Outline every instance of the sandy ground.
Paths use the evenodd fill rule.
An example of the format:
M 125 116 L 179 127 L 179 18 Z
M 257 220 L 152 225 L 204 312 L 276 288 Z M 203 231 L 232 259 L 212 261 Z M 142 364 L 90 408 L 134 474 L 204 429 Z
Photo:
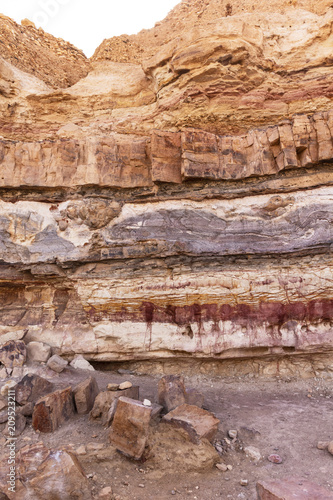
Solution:
M 180 437 L 173 441 L 174 449 L 168 445 L 164 447 L 161 440 L 160 457 L 139 462 L 132 461 L 112 451 L 101 458 L 97 451 L 78 457 L 90 481 L 93 494 L 97 494 L 105 486 L 111 486 L 117 500 L 139 500 L 176 498 L 181 499 L 209 500 L 214 498 L 256 500 L 256 481 L 271 478 L 297 477 L 313 481 L 333 491 L 333 457 L 328 452 L 317 449 L 317 441 L 333 441 L 333 381 L 328 379 L 292 380 L 288 379 L 210 378 L 200 375 L 185 379 L 186 387 L 197 387 L 205 396 L 205 408 L 213 412 L 221 421 L 217 441 L 222 442 L 221 462 L 232 466 L 232 470 L 221 472 L 215 467 L 203 468 L 204 459 L 194 451 L 195 445 L 186 446 Z M 88 416 L 76 416 L 52 434 L 38 434 L 31 428 L 31 420 L 18 441 L 18 448 L 42 440 L 46 446 L 56 449 L 67 445 L 76 450 L 81 444 L 99 443 L 109 447 L 108 430 L 97 423 L 91 423 Z M 140 387 L 140 399 L 146 398 L 157 402 L 157 386 L 159 377 L 96 371 L 95 374 L 100 390 L 105 389 L 108 383 L 129 380 Z M 67 368 L 63 374 L 53 376 L 52 381 L 59 385 L 70 383 L 73 387 L 92 373 Z M 260 450 L 262 458 L 257 464 L 244 453 L 244 447 L 253 445 Z M 229 444 L 225 441 L 229 429 L 238 430 L 239 439 Z M 279 454 L 283 460 L 282 464 L 271 464 L 266 457 L 273 453 Z M 248 480 L 247 487 L 240 484 L 242 479 Z M 155 427 L 152 431 L 156 437 L 160 431 Z

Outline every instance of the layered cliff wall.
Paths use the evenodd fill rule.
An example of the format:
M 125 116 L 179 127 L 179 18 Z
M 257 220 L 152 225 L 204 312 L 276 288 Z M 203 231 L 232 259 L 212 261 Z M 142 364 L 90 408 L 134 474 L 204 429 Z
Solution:
M 322 3 L 314 9 L 310 4 L 252 13 L 252 6 L 244 4 L 251 11 L 213 18 L 214 2 L 209 2 L 201 16 L 193 14 L 195 2 L 182 2 L 161 24 L 138 35 L 104 42 L 89 63 L 80 56 L 75 61 L 87 74 L 69 88 L 53 84 L 4 58 L 0 66 L 2 90 L 0 97 L 0 327 L 1 339 L 22 338 L 47 341 L 61 354 L 81 353 L 90 359 L 100 361 L 187 360 L 228 361 L 236 372 L 239 360 L 254 360 L 251 370 L 270 362 L 269 373 L 275 373 L 283 366 L 290 373 L 332 371 L 333 347 L 333 87 L 331 82 L 333 58 L 333 10 Z M 179 30 L 175 20 L 186 7 L 187 30 Z

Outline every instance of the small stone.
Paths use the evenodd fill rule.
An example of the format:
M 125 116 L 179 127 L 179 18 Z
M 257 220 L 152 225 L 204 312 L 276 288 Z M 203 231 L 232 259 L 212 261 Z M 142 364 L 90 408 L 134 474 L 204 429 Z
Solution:
M 152 405 L 151 401 L 147 399 L 144 399 L 143 403 L 145 407 L 146 406 L 151 407 Z
M 234 470 L 233 469 L 232 465 L 228 464 L 227 467 L 228 470 L 230 471 Z
M 249 447 L 245 447 L 244 450 L 245 454 L 256 462 L 256 463 L 260 461 L 262 457 L 259 449 L 253 446 L 247 446 Z
M 216 443 L 215 448 L 218 453 L 222 453 L 223 451 L 223 449 L 221 445 L 217 444 Z
M 82 445 L 76 449 L 75 453 L 80 456 L 85 455 L 87 454 L 86 449 L 84 445 Z
M 134 385 L 131 382 L 127 381 L 124 382 L 119 385 L 119 390 L 123 390 L 131 388 Z
M 99 493 L 98 499 L 101 500 L 112 500 L 112 488 L 110 487 L 104 487 Z
M 15 341 L 11 340 L 3 344 L 0 348 L 0 362 L 7 368 L 21 367 L 26 361 L 26 355 L 27 355 L 25 343 L 22 341 Z
M 281 457 L 279 455 L 275 454 L 270 454 L 272 455 L 268 456 L 268 460 L 273 463 L 276 464 L 281 464 L 283 461 Z
M 60 373 L 65 369 L 68 364 L 68 361 L 64 360 L 64 359 L 57 355 L 53 355 L 47 362 L 47 367 L 54 371 L 58 373 Z
M 126 375 L 134 373 L 130 370 L 128 369 L 118 369 L 118 373 L 122 375 Z
M 327 441 L 321 441 L 317 443 L 317 448 L 320 450 L 327 450 L 330 443 Z
M 97 443 L 91 442 L 93 443 L 88 443 L 86 448 L 88 452 L 99 451 L 105 448 L 103 443 Z
M 107 386 L 107 390 L 112 391 L 118 391 L 119 389 L 119 384 L 111 383 L 110 382 Z
M 145 486 L 146 485 L 142 484 L 137 485 L 141 488 L 145 488 Z
M 333 441 L 332 441 L 328 444 L 328 448 L 327 448 L 329 453 L 332 455 L 333 455 Z
M 27 344 L 27 357 L 30 362 L 37 362 L 41 363 L 42 362 L 46 363 L 51 356 L 51 346 L 47 344 L 40 342 L 33 341 Z
M 5 397 L 9 396 L 8 395 L 8 391 L 13 390 L 16 386 L 17 385 L 15 381 L 11 380 L 9 380 L 3 385 L 0 391 L 1 395 Z
M 94 371 L 95 371 L 94 367 L 81 355 L 75 355 L 74 359 L 71 361 L 70 366 L 75 369 Z
M 176 491 L 174 490 L 172 490 L 171 493 L 171 495 L 176 495 Z
M 237 439 L 238 434 L 237 430 L 229 430 L 228 432 L 228 436 L 232 439 Z
M 248 486 L 248 480 L 245 479 L 241 479 L 240 481 L 240 485 L 243 486 Z
M 228 470 L 228 466 L 226 464 L 222 463 L 218 463 L 217 465 L 216 463 L 216 468 L 221 471 L 224 472 L 226 472 Z

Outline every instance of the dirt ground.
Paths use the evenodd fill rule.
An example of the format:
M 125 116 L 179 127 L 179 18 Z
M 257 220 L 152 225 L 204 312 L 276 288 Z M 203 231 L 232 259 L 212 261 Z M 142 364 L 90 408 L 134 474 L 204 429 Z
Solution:
M 111 486 L 117 500 L 148 500 L 176 498 L 181 499 L 210 500 L 214 498 L 256 500 L 256 481 L 273 478 L 296 477 L 313 481 L 333 491 L 333 456 L 326 451 L 317 449 L 317 441 L 333 441 L 333 379 L 315 379 L 302 380 L 280 379 L 255 379 L 247 377 L 215 378 L 201 376 L 185 377 L 186 386 L 198 388 L 205 396 L 205 408 L 213 412 L 221 421 L 217 441 L 222 444 L 223 451 L 220 455 L 220 461 L 232 466 L 232 470 L 223 473 L 206 460 L 205 449 L 196 449 L 196 445 L 186 443 L 181 436 L 163 436 L 162 424 L 152 429 L 152 438 L 161 439 L 158 455 L 141 462 L 132 461 L 122 456 L 109 446 L 108 431 L 99 424 L 90 422 L 88 415 L 77 416 L 52 434 L 38 434 L 31 428 L 31 421 L 19 438 L 17 448 L 42 440 L 46 446 L 56 449 L 66 446 L 75 450 L 83 444 L 92 449 L 97 443 L 105 446 L 105 450 L 94 450 L 78 457 L 91 484 L 93 494 L 97 494 L 104 486 Z M 159 377 L 130 374 L 120 374 L 116 371 L 96 371 L 95 375 L 101 391 L 111 382 L 119 383 L 128 380 L 140 387 L 140 399 L 146 398 L 157 403 L 157 386 Z M 92 373 L 69 368 L 61 374 L 52 376 L 52 382 L 61 385 L 69 382 L 73 387 Z M 262 458 L 257 464 L 244 453 L 244 447 L 253 445 L 260 450 Z M 266 458 L 273 453 L 279 454 L 283 460 L 283 464 L 273 464 Z M 237 430 L 239 438 L 234 442 L 225 440 L 230 429 Z M 248 480 L 247 487 L 240 484 L 242 479 Z

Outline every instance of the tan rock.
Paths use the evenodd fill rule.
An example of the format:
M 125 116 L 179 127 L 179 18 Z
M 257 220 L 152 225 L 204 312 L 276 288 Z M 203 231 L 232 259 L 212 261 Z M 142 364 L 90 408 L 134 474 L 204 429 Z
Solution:
M 51 346 L 48 345 L 41 342 L 36 342 L 34 341 L 27 344 L 27 357 L 30 362 L 42 362 L 46 363 L 50 357 L 51 355 Z
M 129 389 L 134 385 L 131 382 L 127 381 L 124 382 L 119 385 L 119 390 L 124 390 Z
M 184 382 L 183 377 L 176 376 L 172 375 L 168 375 L 163 377 L 159 382 L 158 387 L 158 398 L 159 404 L 163 406 L 167 412 L 171 411 L 178 406 L 184 404 L 186 400 L 186 396 Z
M 71 418 L 74 414 L 73 394 L 71 388 L 69 387 L 65 389 L 56 391 L 38 400 L 35 405 L 32 417 L 32 424 L 35 431 L 39 431 L 45 433 L 54 432 L 62 423 Z
M 333 441 L 331 441 L 328 445 L 327 449 L 332 456 L 333 454 Z
M 48 360 L 47 364 L 48 368 L 49 368 L 58 373 L 60 373 L 65 369 L 68 364 L 68 362 L 59 356 L 58 355 L 54 355 Z
M 27 374 L 16 386 L 15 391 L 16 397 L 16 401 L 21 405 L 31 402 L 35 403 L 38 399 L 47 394 L 53 391 L 53 384 L 46 379 L 39 376 L 35 374 Z
M 139 401 L 124 397 L 120 397 L 117 406 L 116 412 L 109 433 L 109 438 L 112 445 L 127 456 L 139 460 L 143 454 L 146 446 L 150 419 L 152 409 L 145 406 Z
M 98 499 L 101 500 L 111 500 L 113 499 L 112 492 L 112 488 L 110 487 L 105 487 L 99 492 Z
M 85 414 L 89 413 L 92 408 L 93 408 L 96 397 L 98 395 L 99 391 L 98 385 L 94 377 L 89 377 L 89 378 L 77 385 L 73 390 L 75 404 L 77 413 L 81 414 Z
M 182 404 L 163 417 L 162 422 L 177 428 L 183 429 L 187 434 L 190 440 L 194 443 L 198 443 L 204 438 L 211 442 L 212 442 L 218 430 L 219 420 L 211 413 L 196 406 L 192 406 L 187 404 Z
M 119 390 L 119 384 L 111 383 L 110 382 L 107 386 L 107 390 L 111 391 L 115 391 Z
M 63 500 L 71 500 L 75 498 L 79 500 L 91 500 L 91 496 L 90 487 L 83 470 L 75 456 L 71 453 L 61 450 L 52 451 L 49 455 L 38 468 L 34 477 L 29 482 L 29 488 L 34 492 L 34 498 L 41 500 L 48 496 L 52 495 Z
M 70 366 L 74 368 L 75 369 L 86 370 L 91 371 L 95 371 L 94 367 L 81 355 L 75 355 L 74 359 L 71 361 Z
M 294 479 L 280 479 L 277 481 L 271 480 L 273 481 L 258 482 L 257 486 L 258 500 L 329 500 L 333 499 L 333 493 L 319 485 L 302 479 Z

